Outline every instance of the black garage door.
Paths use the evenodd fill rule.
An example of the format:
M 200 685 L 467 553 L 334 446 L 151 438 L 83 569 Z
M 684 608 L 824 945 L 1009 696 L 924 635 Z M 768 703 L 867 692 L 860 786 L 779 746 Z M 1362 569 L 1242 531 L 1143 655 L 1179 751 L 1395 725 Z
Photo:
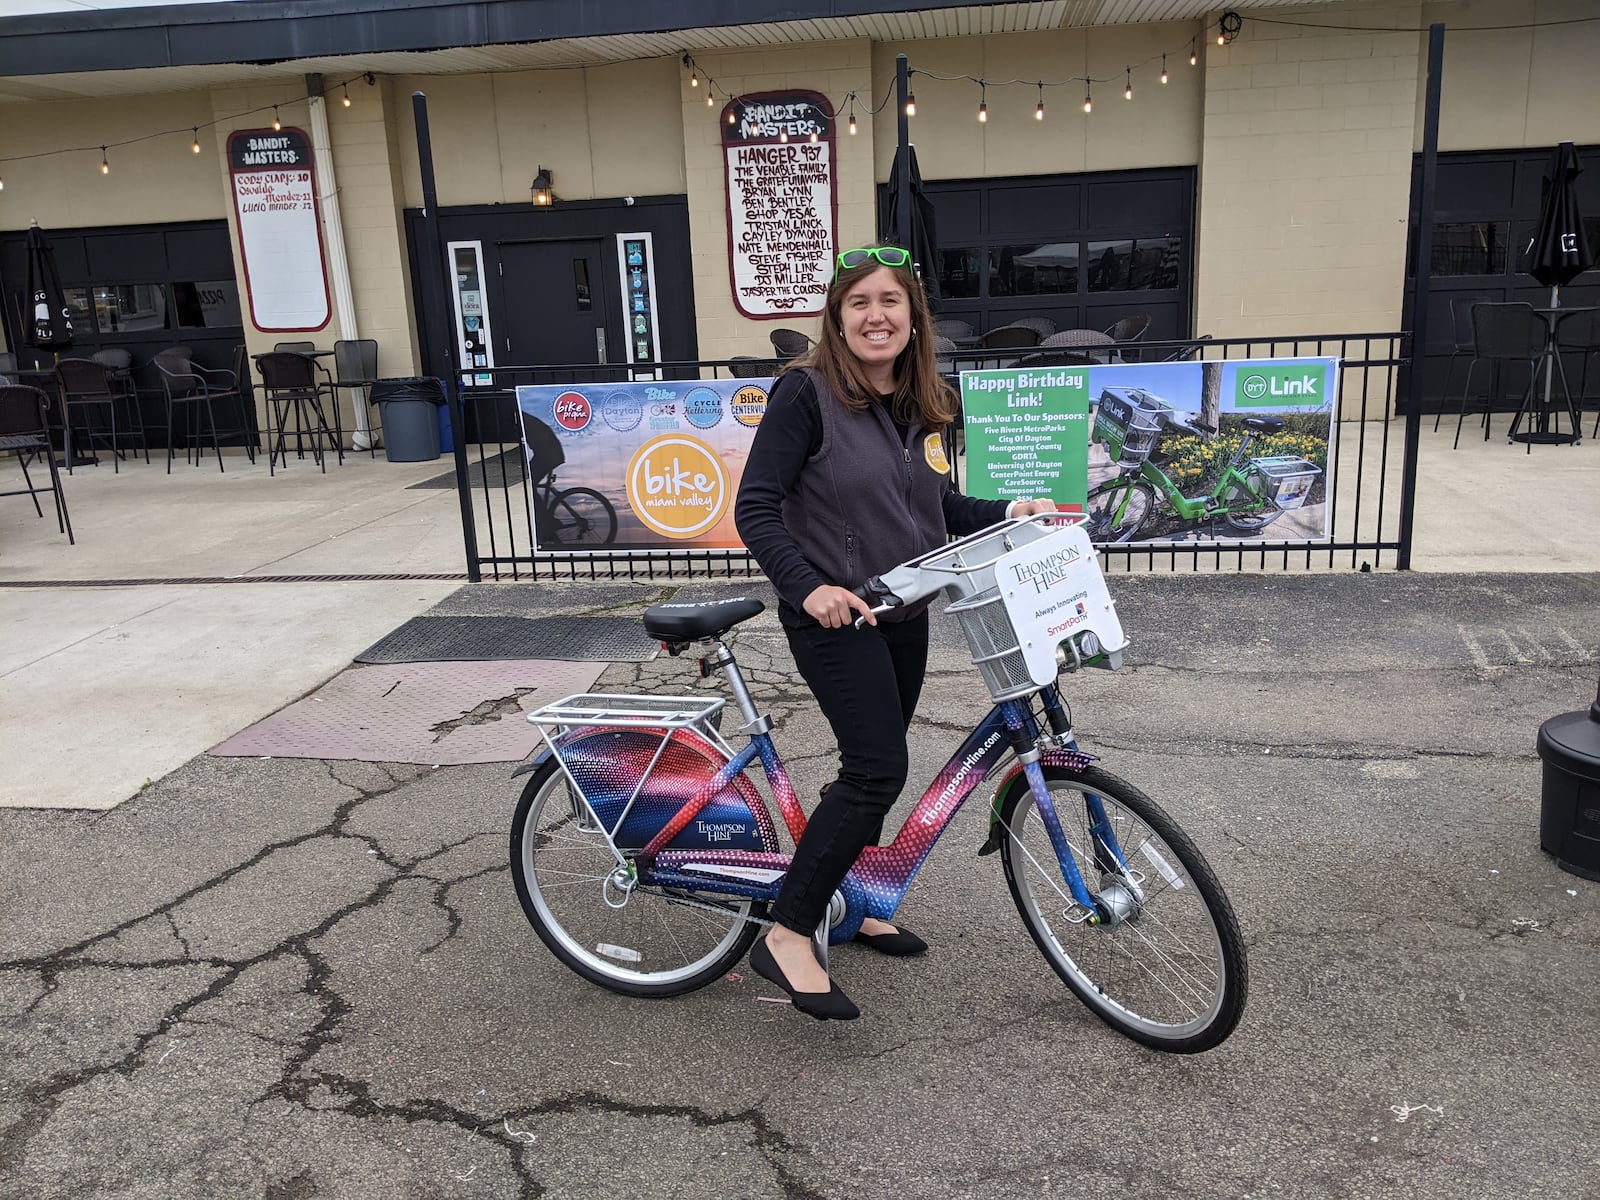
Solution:
M 1046 316 L 1060 329 L 1085 328 L 1102 330 L 1126 315 L 1149 314 L 1148 340 L 1190 337 L 1195 173 L 1192 167 L 1153 170 L 928 182 L 923 187 L 935 206 L 941 317 L 964 319 L 980 332 L 1029 316 Z M 880 219 L 887 206 L 887 187 L 879 188 Z
M 1461 354 L 1451 366 L 1456 333 L 1453 318 L 1459 313 L 1465 327 L 1468 306 L 1475 301 L 1522 301 L 1541 306 L 1549 304 L 1550 291 L 1527 274 L 1528 252 L 1541 204 L 1541 182 L 1555 147 L 1546 148 L 1440 154 L 1437 169 L 1426 351 L 1420 390 L 1424 411 L 1457 410 L 1466 380 L 1468 358 Z M 1515 407 L 1528 383 L 1526 369 L 1514 365 L 1499 373 L 1480 367 L 1473 372 L 1472 394 L 1477 407 L 1496 397 L 1501 407 Z M 1578 154 L 1588 167 L 1578 179 L 1580 205 L 1591 246 L 1600 247 L 1600 146 L 1581 146 Z M 1575 397 L 1581 385 L 1591 402 L 1600 394 L 1600 372 L 1585 354 L 1567 354 L 1564 362 Z M 1590 270 L 1560 292 L 1562 305 L 1600 305 L 1600 270 Z M 1412 211 L 1403 327 L 1414 328 L 1417 211 Z M 1420 155 L 1413 163 L 1413 204 L 1419 193 Z

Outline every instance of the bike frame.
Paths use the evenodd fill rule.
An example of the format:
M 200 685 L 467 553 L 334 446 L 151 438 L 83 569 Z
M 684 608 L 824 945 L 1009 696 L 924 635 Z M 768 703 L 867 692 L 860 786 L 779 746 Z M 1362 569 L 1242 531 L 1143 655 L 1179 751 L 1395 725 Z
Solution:
M 1139 465 L 1136 473 L 1123 475 L 1116 486 L 1124 481 L 1130 488 L 1134 479 L 1140 479 L 1150 484 L 1184 521 L 1191 521 L 1230 513 L 1259 511 L 1270 503 L 1250 483 L 1248 474 L 1239 468 L 1248 456 L 1248 450 L 1257 436 L 1254 430 L 1248 430 L 1239 447 L 1230 459 L 1213 491 L 1203 496 L 1191 497 L 1185 496 L 1174 481 L 1159 466 L 1147 459 Z M 1225 501 L 1229 485 L 1236 485 L 1249 495 L 1253 502 L 1247 505 L 1231 504 Z M 1120 508 L 1120 504 L 1112 507 L 1113 512 Z
M 1019 739 L 1033 747 L 1041 734 L 1027 698 L 1002 702 L 993 707 L 934 778 L 906 819 L 890 845 L 865 848 L 839 888 L 847 903 L 846 922 L 834 928 L 830 941 L 848 940 L 865 916 L 885 920 L 892 917 L 932 848 L 964 803 L 990 775 Z M 668 849 L 670 844 L 708 804 L 759 758 L 787 828 L 797 842 L 806 827 L 806 818 L 770 734 L 762 730 L 751 734 L 750 741 L 689 799 L 634 859 L 640 884 L 724 894 L 745 899 L 775 900 L 792 857 L 779 851 Z M 1042 764 L 1081 771 L 1093 758 L 1073 747 L 1048 750 L 1015 765 L 1002 781 L 1002 787 L 1020 769 L 1026 776 L 1057 857 L 1069 893 L 1086 918 L 1096 912 L 1093 897 L 1083 879 L 1044 780 Z M 1098 796 L 1086 792 L 1094 840 L 1127 872 L 1127 862 Z M 1046 710 L 1061 710 L 1054 687 L 1041 691 Z M 709 876 L 703 868 L 722 868 L 746 878 Z

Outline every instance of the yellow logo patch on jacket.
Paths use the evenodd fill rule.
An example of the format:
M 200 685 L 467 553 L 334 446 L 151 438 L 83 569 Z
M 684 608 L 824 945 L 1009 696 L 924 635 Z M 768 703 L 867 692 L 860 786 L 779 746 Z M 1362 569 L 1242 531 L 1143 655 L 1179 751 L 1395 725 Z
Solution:
M 941 475 L 948 474 L 950 467 L 941 436 L 936 433 L 930 433 L 924 439 L 924 453 L 927 464 L 933 471 Z

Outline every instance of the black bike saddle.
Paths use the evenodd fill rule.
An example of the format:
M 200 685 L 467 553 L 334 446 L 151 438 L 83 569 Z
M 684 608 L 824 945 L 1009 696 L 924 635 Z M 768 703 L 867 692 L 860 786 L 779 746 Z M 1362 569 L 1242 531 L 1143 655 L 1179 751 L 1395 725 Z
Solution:
M 734 626 L 764 611 L 765 603 L 755 598 L 737 597 L 729 599 L 702 603 L 663 603 L 650 606 L 643 615 L 643 624 L 646 634 L 658 640 L 668 642 L 686 642 L 721 636 Z
M 1284 422 L 1279 418 L 1267 416 L 1255 416 L 1246 418 L 1243 423 L 1246 428 L 1253 430 L 1264 435 L 1276 434 L 1284 429 Z

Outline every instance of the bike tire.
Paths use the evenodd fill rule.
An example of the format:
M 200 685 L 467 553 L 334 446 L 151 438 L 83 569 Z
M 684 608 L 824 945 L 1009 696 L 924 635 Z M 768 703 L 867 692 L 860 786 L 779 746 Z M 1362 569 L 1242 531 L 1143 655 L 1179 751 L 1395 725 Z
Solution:
M 1092 765 L 1080 772 L 1048 765 L 1041 768 L 1084 881 L 1098 900 L 1115 896 L 1118 875 L 1098 864 L 1115 862 L 1090 835 L 1084 794 L 1099 795 L 1127 860 L 1149 868 L 1142 881 L 1143 904 L 1131 903 L 1124 920 L 1096 926 L 1066 920 L 1073 903 L 1025 776 L 1020 773 L 1007 783 L 998 808 L 1007 836 L 1001 840 L 1002 860 L 1013 900 L 1033 940 L 1056 973 L 1089 1009 L 1117 1031 L 1147 1046 L 1174 1053 L 1197 1053 L 1214 1047 L 1231 1035 L 1244 1010 L 1248 985 L 1246 954 L 1238 924 L 1225 893 L 1198 849 L 1164 810 L 1133 786 Z
M 1223 513 L 1223 520 L 1230 528 L 1247 533 L 1255 532 L 1270 524 L 1281 516 L 1281 510 L 1268 503 L 1266 508 L 1257 513 L 1242 514 L 1227 512 Z M 1237 503 L 1253 504 L 1258 502 L 1257 498 L 1234 483 L 1224 498 L 1224 503 L 1231 506 Z
M 598 491 L 585 487 L 576 487 L 555 493 L 550 506 L 551 525 L 555 541 L 562 545 L 611 545 L 615 540 L 617 529 L 617 514 L 610 501 Z
M 1124 543 L 1133 539 L 1153 513 L 1156 501 L 1153 489 L 1143 482 L 1130 483 L 1123 479 L 1117 479 L 1097 486 L 1088 493 L 1086 508 L 1090 515 L 1089 532 L 1092 541 L 1103 543 Z
M 622 994 L 657 999 L 686 993 L 719 979 L 746 955 L 760 929 L 754 917 L 759 903 L 720 895 L 638 886 L 620 909 L 607 904 L 604 882 L 617 865 L 601 830 L 583 828 L 590 823 L 558 762 L 552 757 L 530 776 L 515 811 L 510 836 L 510 861 L 517 897 L 530 924 L 557 959 L 588 981 Z

